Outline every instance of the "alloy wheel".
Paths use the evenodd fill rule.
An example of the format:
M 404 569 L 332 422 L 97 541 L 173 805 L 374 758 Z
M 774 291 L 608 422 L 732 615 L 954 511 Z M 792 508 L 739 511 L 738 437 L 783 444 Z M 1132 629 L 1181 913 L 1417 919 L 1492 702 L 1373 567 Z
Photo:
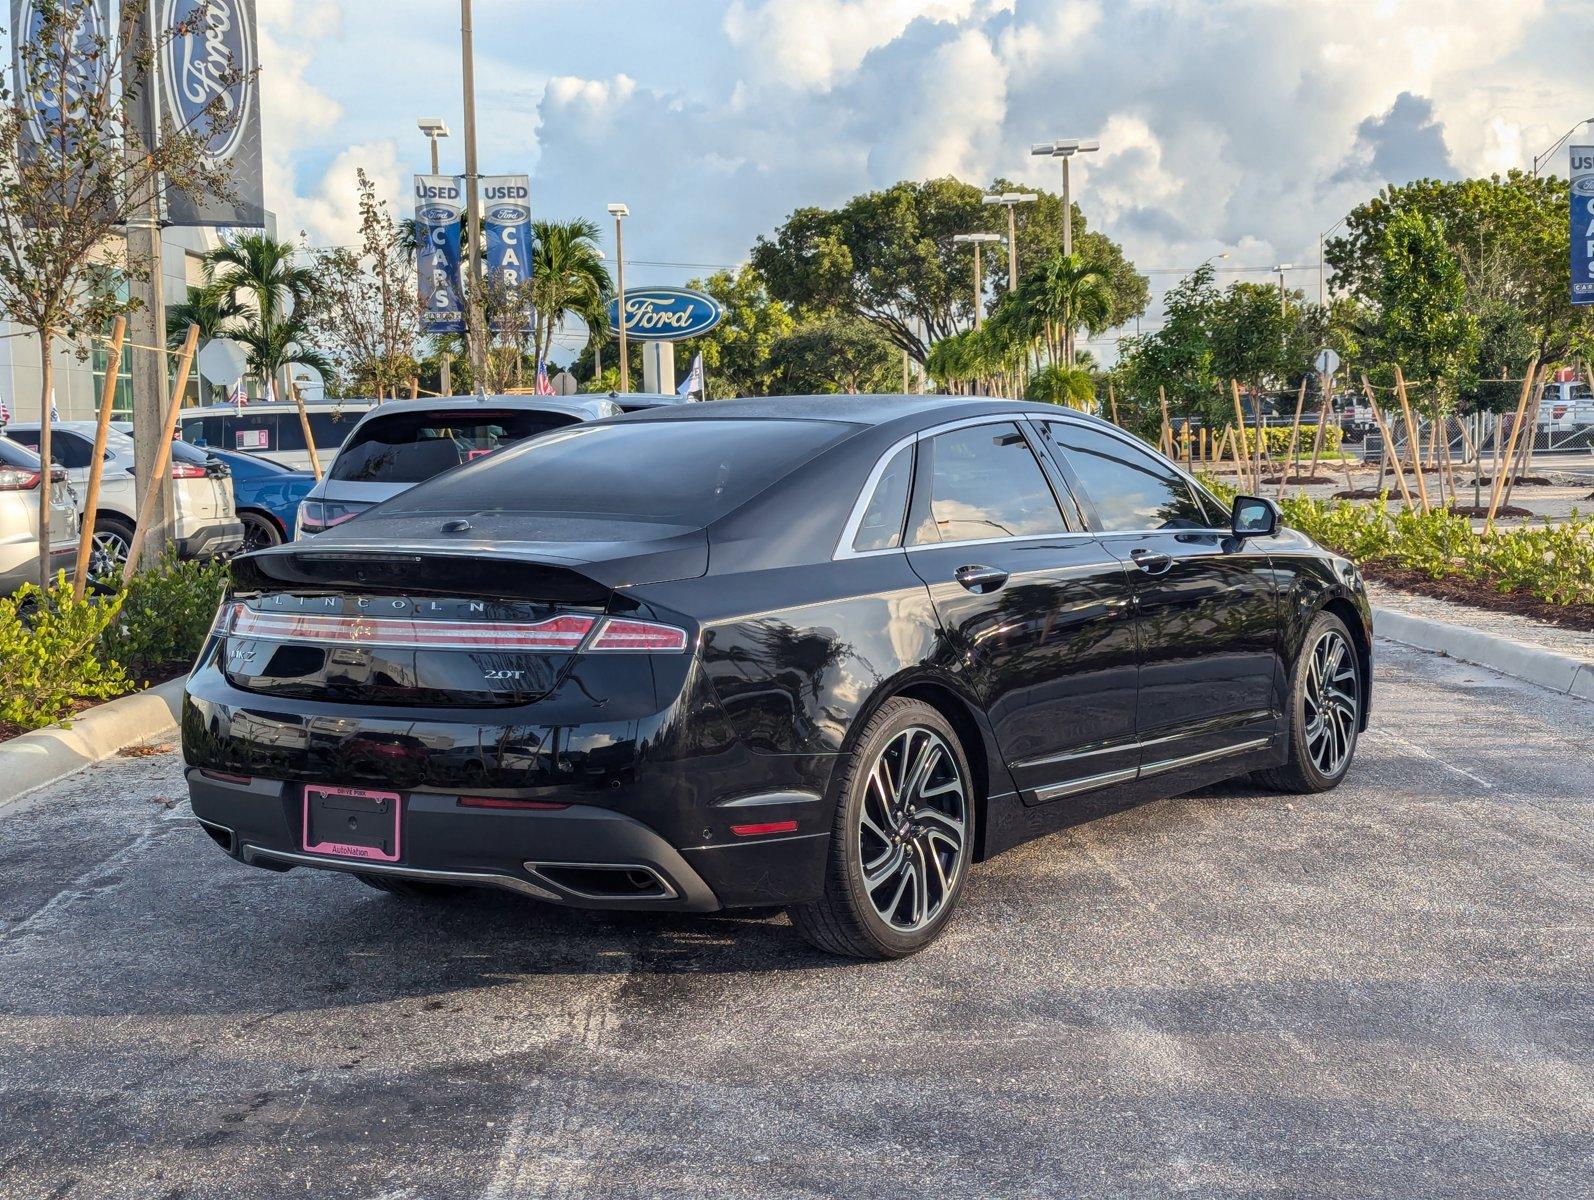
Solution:
M 106 579 L 120 575 L 125 564 L 130 546 L 128 541 L 121 533 L 111 530 L 98 530 L 93 535 L 89 570 L 91 578 Z
M 912 726 L 895 735 L 871 764 L 860 812 L 857 845 L 864 886 L 876 914 L 898 932 L 915 932 L 932 923 L 948 904 L 966 860 L 967 788 L 954 754 L 940 734 L 923 726 Z
M 1346 640 L 1337 630 L 1331 629 L 1321 634 L 1310 651 L 1304 693 L 1304 717 L 1307 748 L 1318 771 L 1327 778 L 1334 778 L 1344 769 L 1353 751 L 1359 714 L 1359 684 L 1354 657 Z

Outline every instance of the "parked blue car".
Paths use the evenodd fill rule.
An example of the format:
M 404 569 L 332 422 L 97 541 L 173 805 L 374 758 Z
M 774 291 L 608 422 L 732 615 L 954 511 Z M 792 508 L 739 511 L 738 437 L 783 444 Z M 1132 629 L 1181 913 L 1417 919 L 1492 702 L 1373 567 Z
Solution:
M 245 539 L 242 553 L 280 544 L 292 539 L 300 501 L 316 482 L 312 472 L 294 470 L 268 459 L 249 453 L 206 447 L 201 452 L 231 468 L 235 503 L 238 515 L 244 526 Z

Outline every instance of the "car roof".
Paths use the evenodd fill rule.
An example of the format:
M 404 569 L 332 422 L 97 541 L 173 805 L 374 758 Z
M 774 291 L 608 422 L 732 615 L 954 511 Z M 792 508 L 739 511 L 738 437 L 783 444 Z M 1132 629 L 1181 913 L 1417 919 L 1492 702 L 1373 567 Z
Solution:
M 582 398 L 516 394 L 502 395 L 419 398 L 386 401 L 368 411 L 366 417 L 417 412 L 467 412 L 490 408 L 536 412 L 545 411 L 577 416 L 601 415 L 612 402 L 606 396 L 592 395 Z
M 975 417 L 1024 413 L 1055 418 L 1064 417 L 1088 423 L 1109 424 L 1091 415 L 1058 405 L 998 398 L 900 394 L 843 395 L 835 394 L 721 400 L 651 409 L 610 419 L 614 422 L 732 419 L 805 419 L 844 422 L 867 427 L 897 426 L 911 427 Z
M 208 415 L 246 415 L 250 412 L 297 412 L 298 404 L 293 401 L 262 401 L 257 400 L 247 402 L 241 407 L 229 402 L 219 402 L 206 405 L 192 406 L 181 409 L 180 416 L 185 418 Z M 375 406 L 378 402 L 371 398 L 351 398 L 305 401 L 304 406 L 307 411 L 333 411 L 346 408 L 367 408 Z

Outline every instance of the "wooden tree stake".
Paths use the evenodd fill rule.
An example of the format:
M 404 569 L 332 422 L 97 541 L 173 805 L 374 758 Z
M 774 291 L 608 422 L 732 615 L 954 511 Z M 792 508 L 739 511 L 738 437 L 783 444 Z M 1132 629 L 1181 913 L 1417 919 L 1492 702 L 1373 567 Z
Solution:
M 1282 499 L 1295 460 L 1307 386 L 1306 377 L 1303 375 L 1299 390 L 1289 445 L 1281 471 L 1277 492 L 1277 498 Z
M 1412 467 L 1415 474 L 1422 512 L 1427 515 L 1431 510 L 1426 482 L 1421 461 L 1420 444 L 1401 368 L 1396 364 L 1394 368 L 1398 397 L 1402 409 L 1405 428 L 1408 436 L 1408 448 Z
M 107 363 L 97 423 L 93 453 L 89 468 L 73 583 L 74 599 L 84 598 L 94 540 L 95 519 L 101 486 L 106 446 L 121 363 L 122 349 L 126 331 L 126 318 L 119 315 L 115 320 L 107 355 Z
M 1399 490 L 1406 508 L 1410 509 L 1414 507 L 1390 430 L 1378 405 L 1374 393 L 1364 373 L 1361 380 L 1376 425 L 1384 440 L 1385 456 L 1392 461 Z M 1379 490 L 1384 491 L 1381 467 L 1380 471 Z
M 123 571 L 124 582 L 130 581 L 136 571 L 161 493 L 162 485 L 169 470 L 173 439 L 186 385 L 190 374 L 200 332 L 198 324 L 190 324 L 180 357 L 178 369 L 163 427 L 163 433 L 150 476 L 145 482 L 145 489 Z
M 1490 505 L 1486 520 L 1486 532 L 1491 532 L 1504 490 L 1505 475 L 1511 472 L 1514 455 L 1522 421 L 1533 392 L 1537 373 L 1538 364 L 1536 356 L 1530 363 L 1525 374 L 1522 390 L 1511 428 L 1508 442 L 1500 456 L 1500 467 L 1496 469 L 1492 487 Z M 1499 436 L 1497 431 L 1495 441 L 1499 450 Z

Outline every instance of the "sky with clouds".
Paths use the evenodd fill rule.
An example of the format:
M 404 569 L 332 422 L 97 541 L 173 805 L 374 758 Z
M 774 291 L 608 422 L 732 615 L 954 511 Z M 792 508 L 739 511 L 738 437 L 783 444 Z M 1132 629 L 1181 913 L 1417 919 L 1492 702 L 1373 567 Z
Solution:
M 1061 136 L 1099 136 L 1103 148 L 1076 171 L 1076 193 L 1091 224 L 1120 241 L 1160 292 L 1179 272 L 1224 249 L 1229 268 L 1317 262 L 1317 235 L 1385 183 L 1521 168 L 1576 121 L 1594 114 L 1594 77 L 1580 57 L 1594 41 L 1594 0 L 624 0 L 475 0 L 479 143 L 483 172 L 530 172 L 538 215 L 603 219 L 607 201 L 626 200 L 628 281 L 671 283 L 744 258 L 752 242 L 800 205 L 830 205 L 897 180 L 951 174 L 982 184 L 998 174 L 1057 189 L 1056 164 L 1028 157 L 1029 143 Z M 408 207 L 409 173 L 426 169 L 427 149 L 414 118 L 441 114 L 457 135 L 444 144 L 444 170 L 462 168 L 458 6 L 449 0 L 259 0 L 268 202 L 284 233 L 303 231 L 313 246 L 349 242 L 357 225 L 352 173 L 362 165 L 397 206 Z M 1292 282 L 1315 294 L 1316 272 L 1303 269 Z

